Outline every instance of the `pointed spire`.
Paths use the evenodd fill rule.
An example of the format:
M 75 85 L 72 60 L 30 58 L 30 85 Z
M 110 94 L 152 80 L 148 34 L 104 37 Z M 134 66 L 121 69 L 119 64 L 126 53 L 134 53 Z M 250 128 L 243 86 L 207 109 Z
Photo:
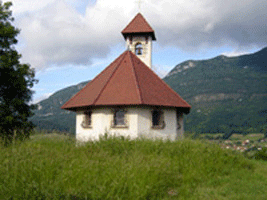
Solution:
M 126 39 L 128 35 L 138 35 L 143 34 L 150 35 L 152 36 L 152 40 L 156 40 L 155 34 L 154 31 L 145 19 L 141 13 L 138 13 L 130 23 L 123 29 L 122 33 L 125 39 Z

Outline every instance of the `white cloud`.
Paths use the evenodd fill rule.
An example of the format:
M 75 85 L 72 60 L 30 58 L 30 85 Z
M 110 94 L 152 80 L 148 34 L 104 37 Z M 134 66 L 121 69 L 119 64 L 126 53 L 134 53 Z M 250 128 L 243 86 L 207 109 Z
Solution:
M 96 0 L 92 6 L 92 1 L 88 0 L 81 1 L 75 0 L 44 0 L 40 1 L 32 0 L 13 0 L 14 3 L 13 10 L 16 17 L 16 24 L 21 30 L 20 39 L 23 46 L 21 52 L 23 56 L 23 61 L 29 63 L 38 70 L 45 69 L 52 65 L 60 66 L 65 64 L 82 65 L 91 64 L 95 58 L 105 58 L 116 43 L 123 42 L 123 38 L 120 32 L 129 22 L 137 12 L 137 7 L 136 0 L 128 0 L 127 2 L 120 0 Z M 236 0 L 181 0 L 177 1 L 169 0 L 146 0 L 142 5 L 142 13 L 156 32 L 156 36 L 160 45 L 170 45 L 187 50 L 194 51 L 202 48 L 218 47 L 227 45 L 235 47 L 239 51 L 252 46 L 262 47 L 267 45 L 267 28 L 266 24 L 267 14 L 266 15 L 267 4 L 267 0 L 248 0 L 244 1 Z
M 248 54 L 250 54 L 255 52 L 257 51 L 252 52 L 246 51 L 232 50 L 234 51 L 225 52 L 221 54 L 229 57 L 234 57 L 243 55 Z
M 44 0 L 40 1 L 32 0 L 12 0 L 13 5 L 12 9 L 14 13 L 14 14 L 18 15 L 27 12 L 37 11 L 41 9 L 56 0 Z
M 152 16 L 153 14 L 152 21 L 158 31 L 158 36 L 163 44 L 178 46 L 187 49 L 198 49 L 198 47 L 220 46 L 225 44 L 242 47 L 246 47 L 252 44 L 262 46 L 267 44 L 266 31 L 267 30 L 266 23 L 267 16 L 266 11 L 267 5 L 267 1 L 259 0 L 252 0 L 242 1 L 234 0 L 228 1 L 222 0 L 180 1 L 162 0 L 158 1 L 157 8 L 149 10 Z

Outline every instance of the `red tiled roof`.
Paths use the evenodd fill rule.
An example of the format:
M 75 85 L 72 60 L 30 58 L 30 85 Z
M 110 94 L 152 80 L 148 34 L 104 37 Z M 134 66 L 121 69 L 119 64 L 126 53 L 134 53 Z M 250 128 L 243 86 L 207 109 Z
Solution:
M 130 105 L 142 105 L 184 108 L 185 112 L 189 112 L 191 106 L 174 91 L 148 67 L 134 54 L 130 51 L 125 51 L 103 71 L 90 82 L 80 91 L 62 106 L 63 109 L 72 110 L 83 107 L 98 106 L 107 106 Z
M 127 35 L 132 34 L 130 35 L 137 34 L 144 34 L 152 36 L 152 39 L 155 40 L 156 40 L 154 31 L 142 15 L 143 14 L 138 13 L 130 23 L 123 29 L 122 33 L 125 39 Z

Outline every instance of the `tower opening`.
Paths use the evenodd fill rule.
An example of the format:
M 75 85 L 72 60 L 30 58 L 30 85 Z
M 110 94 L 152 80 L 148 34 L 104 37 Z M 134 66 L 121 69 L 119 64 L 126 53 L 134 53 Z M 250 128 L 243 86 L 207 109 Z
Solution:
M 141 43 L 137 43 L 135 46 L 135 54 L 138 55 L 142 55 L 143 53 L 143 48 Z

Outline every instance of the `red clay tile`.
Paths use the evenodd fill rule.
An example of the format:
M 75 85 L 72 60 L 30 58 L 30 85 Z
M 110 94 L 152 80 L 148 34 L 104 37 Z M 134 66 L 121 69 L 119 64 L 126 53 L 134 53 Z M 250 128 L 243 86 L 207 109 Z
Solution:
M 122 32 L 123 35 L 126 40 L 127 35 L 148 35 L 152 36 L 152 40 L 156 40 L 154 31 L 142 15 L 143 14 L 138 13 L 130 23 L 126 26 Z
M 158 106 L 182 108 L 187 114 L 192 107 L 184 100 L 148 67 L 134 54 L 130 51 L 126 51 L 113 62 L 94 79 L 85 86 L 85 87 L 61 107 L 64 109 L 71 110 L 75 110 L 82 107 L 103 106 L 132 105 L 139 105 Z

